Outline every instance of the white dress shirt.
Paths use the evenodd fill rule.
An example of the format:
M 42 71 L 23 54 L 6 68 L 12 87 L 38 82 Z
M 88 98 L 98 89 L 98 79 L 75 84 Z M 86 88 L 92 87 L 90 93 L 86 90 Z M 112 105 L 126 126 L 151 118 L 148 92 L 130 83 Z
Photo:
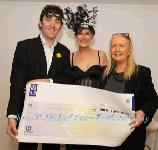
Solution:
M 46 42 L 43 36 L 42 35 L 41 33 L 40 36 L 44 50 L 47 64 L 47 73 L 48 73 L 52 60 L 54 49 L 54 48 L 57 44 L 57 43 L 56 39 L 51 47 L 49 47 L 49 46 Z

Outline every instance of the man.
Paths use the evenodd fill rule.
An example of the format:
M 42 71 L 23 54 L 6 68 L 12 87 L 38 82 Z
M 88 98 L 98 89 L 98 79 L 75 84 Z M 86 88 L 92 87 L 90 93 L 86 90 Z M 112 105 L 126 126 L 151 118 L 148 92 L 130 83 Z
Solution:
M 58 6 L 52 5 L 46 5 L 43 9 L 40 16 L 39 25 L 39 29 L 41 30 L 41 34 L 37 38 L 29 39 L 22 41 L 18 42 L 15 52 L 12 67 L 10 82 L 11 82 L 10 91 L 10 99 L 8 104 L 7 113 L 8 119 L 7 134 L 11 137 L 16 140 L 16 135 L 18 134 L 17 130 L 18 122 L 17 116 L 21 115 L 23 110 L 24 102 L 24 96 L 26 83 L 32 80 L 39 79 L 43 79 L 49 78 L 53 79 L 53 82 L 58 83 L 67 83 L 68 79 L 66 76 L 66 71 L 70 68 L 70 64 L 69 60 L 70 52 L 65 46 L 61 44 L 56 41 L 56 37 L 61 29 L 63 23 L 62 21 L 63 17 L 63 13 L 62 9 Z M 19 150 L 37 150 L 37 143 L 19 143 Z M 42 150 L 60 150 L 60 144 L 42 144 Z

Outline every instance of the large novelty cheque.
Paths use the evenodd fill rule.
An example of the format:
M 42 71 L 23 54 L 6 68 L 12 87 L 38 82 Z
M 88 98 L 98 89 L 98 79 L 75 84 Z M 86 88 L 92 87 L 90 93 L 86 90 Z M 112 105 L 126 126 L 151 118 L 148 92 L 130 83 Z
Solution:
M 79 144 L 98 145 L 111 146 L 113 147 L 121 145 L 125 139 L 129 136 L 132 131 L 129 125 L 134 114 L 134 105 L 133 94 L 120 94 L 99 89 L 88 87 L 76 85 L 68 85 L 49 83 L 39 82 L 31 84 L 26 85 L 26 91 L 24 107 L 19 126 L 18 131 L 18 141 L 21 142 L 48 143 Z

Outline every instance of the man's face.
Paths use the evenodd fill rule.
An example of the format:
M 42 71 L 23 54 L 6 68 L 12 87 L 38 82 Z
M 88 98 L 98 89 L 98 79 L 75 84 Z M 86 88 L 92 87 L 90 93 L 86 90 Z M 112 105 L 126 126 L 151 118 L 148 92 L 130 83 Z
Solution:
M 58 34 L 60 30 L 62 25 L 60 20 L 59 20 L 54 16 L 47 18 L 49 17 L 44 16 L 42 20 L 41 22 L 40 20 L 40 25 L 42 29 L 41 30 L 44 37 L 46 41 L 49 40 L 49 41 L 51 40 L 55 40 L 55 39 Z

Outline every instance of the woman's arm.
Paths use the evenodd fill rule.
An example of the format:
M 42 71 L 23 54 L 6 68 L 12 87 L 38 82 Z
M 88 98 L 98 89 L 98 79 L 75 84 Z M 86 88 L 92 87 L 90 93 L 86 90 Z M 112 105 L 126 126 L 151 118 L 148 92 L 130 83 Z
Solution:
M 100 62 L 101 66 L 107 66 L 108 60 L 107 62 L 107 57 L 105 52 L 101 50 L 100 53 Z

